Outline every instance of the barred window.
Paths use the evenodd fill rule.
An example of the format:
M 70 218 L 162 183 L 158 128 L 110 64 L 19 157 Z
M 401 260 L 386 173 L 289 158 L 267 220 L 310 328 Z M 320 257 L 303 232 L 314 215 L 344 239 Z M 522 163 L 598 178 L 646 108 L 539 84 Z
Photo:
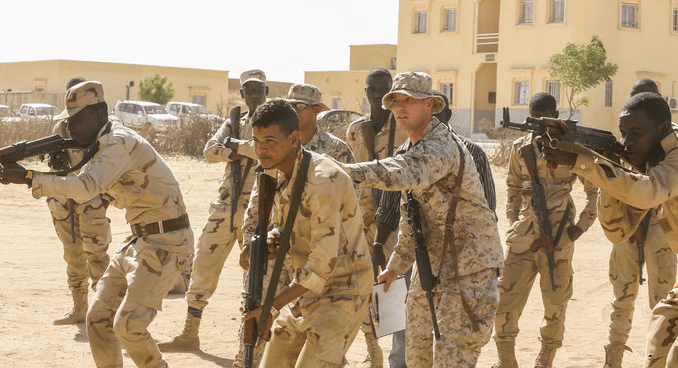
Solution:
M 673 32 L 674 32 L 678 33 L 678 9 L 673 9 L 673 17 L 672 26 Z
M 613 86 L 612 82 L 607 82 L 605 85 L 605 105 L 606 107 L 610 107 L 612 106 L 613 94 Z
M 426 33 L 427 31 L 427 12 L 416 12 L 415 15 L 415 24 L 414 33 Z
M 550 0 L 550 8 L 549 23 L 560 23 L 564 22 L 565 4 L 565 0 Z
M 560 105 L 560 93 L 561 87 L 560 82 L 556 81 L 548 81 L 547 86 L 547 93 L 551 95 L 555 98 L 557 106 L 558 105 Z
M 622 27 L 629 28 L 639 28 L 638 19 L 638 4 L 622 3 L 622 12 L 621 23 Z
M 442 93 L 448 97 L 449 103 L 452 107 L 453 103 L 453 87 L 454 87 L 453 83 L 441 83 L 440 85 L 440 89 Z
M 442 31 L 449 32 L 455 32 L 457 28 L 457 11 L 456 7 L 451 9 L 445 9 L 444 12 L 443 26 Z
M 519 24 L 532 24 L 534 21 L 534 0 L 525 0 L 521 1 L 520 8 L 520 15 Z
M 527 105 L 529 102 L 529 82 L 525 81 L 519 81 L 515 83 L 515 88 L 514 105 Z

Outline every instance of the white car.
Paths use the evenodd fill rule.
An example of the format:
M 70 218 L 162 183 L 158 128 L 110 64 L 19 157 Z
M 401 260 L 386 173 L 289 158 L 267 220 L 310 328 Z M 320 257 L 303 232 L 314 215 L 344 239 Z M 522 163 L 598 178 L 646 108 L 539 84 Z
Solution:
M 132 128 L 137 129 L 145 127 L 149 125 L 159 131 L 165 131 L 169 126 L 178 124 L 180 119 L 175 116 L 170 114 L 159 104 L 145 101 L 139 101 L 121 100 L 116 103 L 114 110 L 114 116 L 118 118 L 123 124 Z
M 10 107 L 5 105 L 0 105 L 0 122 L 9 123 L 13 123 L 18 122 L 22 120 L 20 116 Z
M 206 118 L 213 122 L 218 128 L 226 119 L 210 112 L 205 106 L 198 104 L 186 102 L 168 102 L 166 105 L 166 110 L 171 114 L 181 118 L 187 119 L 193 117 L 197 117 Z
M 60 114 L 60 110 L 56 107 L 52 105 L 48 104 L 40 103 L 27 103 L 20 106 L 19 113 L 20 117 L 27 121 L 36 120 L 54 120 L 54 118 Z

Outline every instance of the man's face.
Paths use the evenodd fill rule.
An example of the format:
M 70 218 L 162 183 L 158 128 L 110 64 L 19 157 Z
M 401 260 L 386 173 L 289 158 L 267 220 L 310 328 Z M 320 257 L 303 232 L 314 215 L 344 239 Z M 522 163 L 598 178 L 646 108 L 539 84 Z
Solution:
M 558 116 L 558 112 L 556 111 L 549 111 L 529 110 L 529 115 L 534 118 L 545 118 L 543 117 L 552 118 L 557 118 Z
M 640 111 L 622 112 L 619 119 L 619 128 L 621 135 L 621 142 L 624 146 L 624 153 L 633 165 L 637 167 L 644 168 L 648 160 L 651 159 L 651 151 L 661 142 L 663 135 L 660 127 L 648 118 L 644 112 Z
M 89 145 L 95 140 L 98 133 L 101 128 L 100 119 L 100 114 L 93 114 L 91 108 L 85 108 L 73 116 L 72 116 L 67 119 L 67 128 L 72 138 L 80 145 Z
M 299 119 L 299 126 L 300 130 L 305 130 L 309 129 L 316 124 L 317 116 L 322 109 L 322 105 L 311 105 L 304 103 L 295 102 L 291 103 L 297 114 Z
M 266 128 L 256 127 L 253 128 L 253 140 L 255 143 L 255 149 L 261 165 L 265 169 L 277 168 L 284 172 L 289 168 L 290 172 L 293 168 L 297 150 L 299 146 L 299 131 L 293 131 L 286 137 L 280 130 L 279 125 L 272 125 Z
M 392 81 L 390 77 L 384 76 L 371 77 L 367 78 L 366 83 L 367 85 L 365 89 L 366 96 L 368 100 L 372 110 L 379 109 L 383 110 L 382 107 L 382 100 L 383 96 L 387 94 L 390 90 L 392 85 Z
M 433 98 L 417 99 L 407 95 L 399 93 L 395 93 L 393 98 L 391 108 L 396 120 L 401 128 L 407 132 L 421 132 L 431 119 L 433 103 Z
M 245 101 L 245 103 L 252 112 L 260 105 L 266 102 L 266 97 L 268 93 L 268 86 L 261 82 L 255 81 L 249 81 L 244 84 L 240 90 L 241 96 Z

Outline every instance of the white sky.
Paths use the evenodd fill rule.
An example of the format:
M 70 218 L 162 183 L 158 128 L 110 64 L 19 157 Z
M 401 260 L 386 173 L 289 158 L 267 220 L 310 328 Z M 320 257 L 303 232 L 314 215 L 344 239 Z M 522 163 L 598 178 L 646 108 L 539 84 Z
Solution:
M 78 0 L 2 0 L 0 7 L 0 24 L 3 33 L 0 49 L 0 62 L 62 59 L 227 70 L 231 78 L 238 78 L 242 71 L 257 68 L 264 70 L 270 81 L 303 82 L 303 71 L 349 70 L 349 46 L 364 44 L 397 44 L 398 0 L 211 0 L 207 1 L 95 0 L 86 1 Z

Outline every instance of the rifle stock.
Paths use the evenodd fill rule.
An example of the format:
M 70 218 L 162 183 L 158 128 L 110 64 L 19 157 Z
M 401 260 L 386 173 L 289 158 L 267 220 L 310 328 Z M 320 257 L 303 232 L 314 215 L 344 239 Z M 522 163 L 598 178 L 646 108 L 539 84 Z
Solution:
M 652 212 L 648 212 L 643 218 L 640 223 L 635 235 L 638 251 L 639 282 L 641 286 L 645 280 L 643 277 L 643 265 L 645 261 L 644 258 L 644 246 L 646 241 L 650 218 Z
M 250 259 L 248 273 L 247 290 L 244 296 L 245 302 L 244 314 L 258 308 L 262 302 L 263 284 L 263 280 L 267 270 L 267 237 L 270 217 L 276 185 L 276 180 L 263 171 L 257 171 L 258 191 L 258 218 L 257 229 L 250 246 Z M 254 350 L 259 337 L 257 323 L 254 319 L 250 319 L 244 322 L 243 331 L 244 355 L 245 367 L 252 368 Z M 260 320 L 260 323 L 266 324 L 267 321 Z
M 436 340 L 440 340 L 440 335 L 435 310 L 434 299 L 435 293 L 434 288 L 439 282 L 438 278 L 433 275 L 430 263 L 430 260 L 423 233 L 420 214 L 419 203 L 413 196 L 410 190 L 406 191 L 407 205 L 407 211 L 409 218 L 409 223 L 412 229 L 412 233 L 415 243 L 415 254 L 418 271 L 422 288 L 426 292 L 426 296 L 428 301 L 431 314 L 434 333 Z
M 29 157 L 44 155 L 49 153 L 67 149 L 79 147 L 79 146 L 73 139 L 66 139 L 59 135 L 54 135 L 30 141 L 21 141 L 5 147 L 0 148 L 0 166 L 5 163 L 17 162 Z

